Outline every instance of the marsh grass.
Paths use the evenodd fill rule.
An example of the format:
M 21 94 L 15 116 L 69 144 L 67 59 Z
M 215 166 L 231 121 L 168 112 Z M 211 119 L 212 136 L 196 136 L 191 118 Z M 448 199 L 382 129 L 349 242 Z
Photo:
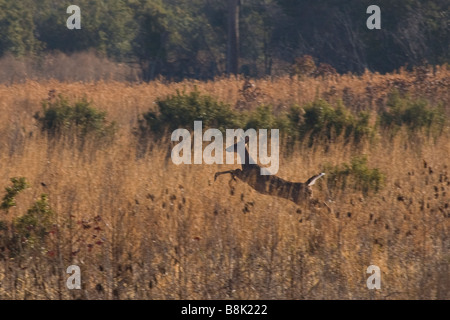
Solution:
M 433 140 L 423 133 L 419 142 L 409 138 L 408 132 L 402 130 L 392 138 L 377 132 L 375 139 L 355 146 L 341 136 L 331 141 L 312 144 L 298 142 L 289 154 L 282 142 L 279 176 L 292 181 L 304 181 L 327 164 L 337 168 L 365 154 L 367 170 L 375 168 L 385 175 L 383 188 L 366 194 L 357 188 L 335 189 L 323 179 L 314 186 L 314 195 L 322 205 L 297 206 L 289 201 L 259 194 L 241 182 L 235 183 L 232 195 L 225 176 L 213 182 L 214 171 L 233 169 L 235 165 L 195 165 L 175 166 L 167 157 L 168 140 L 154 141 L 141 157 L 136 157 L 137 139 L 133 133 L 142 114 L 155 107 L 154 102 L 179 90 L 196 88 L 234 106 L 239 99 L 243 80 L 221 78 L 208 82 L 166 83 L 159 81 L 138 85 L 123 83 L 89 83 L 31 82 L 0 87 L 0 190 L 9 185 L 11 177 L 26 177 L 31 187 L 20 192 L 15 199 L 16 205 L 0 218 L 8 225 L 21 216 L 45 193 L 53 214 L 54 232 L 46 232 L 44 250 L 32 250 L 12 258 L 7 247 L 0 247 L 0 298 L 5 299 L 401 299 L 449 299 L 450 285 L 449 224 L 450 220 L 449 191 L 450 142 L 447 128 Z M 315 101 L 318 95 L 331 103 L 342 100 L 350 110 L 376 113 L 383 109 L 393 87 L 401 86 L 412 95 L 442 102 L 449 113 L 448 72 L 445 68 L 439 68 L 424 82 L 417 82 L 414 76 L 403 71 L 385 76 L 367 73 L 360 77 L 348 75 L 326 78 L 256 80 L 255 85 L 262 91 L 260 104 L 272 105 L 274 112 L 286 110 L 293 104 L 303 105 Z M 56 143 L 41 131 L 34 116 L 51 89 L 73 101 L 86 96 L 118 126 L 117 136 L 111 145 L 100 149 L 88 140 L 81 151 L 64 138 Z M 82 274 L 82 290 L 68 290 L 65 285 L 68 275 L 64 271 L 72 264 L 80 266 Z M 368 290 L 366 268 L 373 264 L 378 265 L 382 271 L 381 290 Z

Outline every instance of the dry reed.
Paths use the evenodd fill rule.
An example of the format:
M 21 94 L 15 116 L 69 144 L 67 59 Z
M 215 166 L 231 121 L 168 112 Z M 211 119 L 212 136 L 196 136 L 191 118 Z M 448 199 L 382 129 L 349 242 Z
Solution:
M 291 156 L 282 156 L 279 175 L 287 180 L 302 181 L 320 170 L 325 163 L 336 165 L 349 160 L 354 154 L 367 154 L 371 167 L 377 167 L 387 175 L 386 187 L 378 193 L 365 196 L 356 191 L 331 192 L 322 181 L 315 188 L 314 194 L 330 207 L 297 206 L 286 200 L 258 194 L 240 181 L 231 195 L 226 178 L 213 182 L 214 171 L 236 168 L 231 165 L 197 165 L 175 166 L 166 158 L 167 144 L 155 144 L 146 157 L 136 158 L 136 140 L 132 133 L 139 116 L 153 106 L 155 99 L 184 89 L 188 91 L 195 87 L 235 106 L 241 98 L 242 79 L 220 78 L 210 82 L 187 81 L 176 83 L 156 81 L 145 84 L 110 82 L 85 83 L 35 82 L 0 86 L 0 187 L 8 186 L 10 177 L 25 176 L 32 186 L 17 196 L 17 206 L 1 217 L 8 221 L 25 212 L 41 193 L 47 193 L 52 207 L 56 213 L 56 232 L 49 234 L 44 248 L 21 256 L 0 259 L 0 299 L 358 299 L 450 299 L 450 245 L 449 234 L 450 212 L 450 140 L 447 132 L 435 141 L 426 140 L 420 146 L 400 135 L 392 140 L 380 136 L 374 143 L 363 145 L 357 150 L 341 141 L 313 148 L 299 147 Z M 252 81 L 261 92 L 254 98 L 257 104 L 271 104 L 280 111 L 293 103 L 304 104 L 320 96 L 332 102 L 341 99 L 353 110 L 382 108 L 389 90 L 396 87 L 410 94 L 444 102 L 449 113 L 449 71 L 442 67 L 430 71 L 425 80 L 418 81 L 416 75 L 405 71 L 387 75 L 367 73 L 359 77 L 347 75 L 324 79 L 296 79 L 285 77 Z M 108 119 L 118 123 L 119 131 L 115 144 L 100 150 L 88 144 L 82 153 L 65 142 L 53 143 L 40 132 L 33 116 L 51 89 L 72 99 L 88 97 L 98 109 L 108 111 Z M 71 264 L 80 265 L 82 273 L 82 290 L 68 290 L 65 285 L 68 276 L 64 271 Z M 381 290 L 369 290 L 366 286 L 367 266 L 377 264 L 382 271 Z

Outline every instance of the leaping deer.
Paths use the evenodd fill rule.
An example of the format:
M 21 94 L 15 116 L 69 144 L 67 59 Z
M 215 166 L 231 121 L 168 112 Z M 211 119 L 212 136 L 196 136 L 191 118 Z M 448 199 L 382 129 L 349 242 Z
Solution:
M 236 181 L 236 177 L 238 178 L 260 193 L 263 194 L 275 196 L 287 199 L 297 204 L 303 203 L 312 197 L 312 191 L 311 186 L 315 184 L 316 180 L 325 175 L 325 173 L 321 173 L 313 176 L 304 183 L 287 181 L 275 175 L 263 175 L 260 173 L 267 169 L 261 167 L 253 161 L 253 164 L 249 161 L 251 158 L 247 149 L 248 137 L 227 148 L 226 151 L 231 152 L 236 152 L 238 144 L 245 143 L 244 149 L 245 155 L 245 160 L 242 164 L 242 169 L 229 170 L 215 173 L 214 182 L 220 174 L 230 174 L 232 179 Z

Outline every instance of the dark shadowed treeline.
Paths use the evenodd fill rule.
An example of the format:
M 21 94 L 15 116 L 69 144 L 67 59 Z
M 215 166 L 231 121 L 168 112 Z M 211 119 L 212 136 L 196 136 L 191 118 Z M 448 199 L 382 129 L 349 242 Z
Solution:
M 122 71 L 128 75 L 119 78 L 128 79 L 138 77 L 143 80 L 149 80 L 161 76 L 176 80 L 184 78 L 210 79 L 231 70 L 227 64 L 227 52 L 234 52 L 239 54 L 238 72 L 253 77 L 259 77 L 299 72 L 294 66 L 297 60 L 306 55 L 313 57 L 315 64 L 341 73 L 350 72 L 360 73 L 367 69 L 384 73 L 406 65 L 410 67 L 425 63 L 434 64 L 448 63 L 450 50 L 448 1 L 438 0 L 429 1 L 407 0 L 387 1 L 381 0 L 376 3 L 381 9 L 381 30 L 369 30 L 366 26 L 367 8 L 373 2 L 357 0 L 343 1 L 320 0 L 314 1 L 296 0 L 248 0 L 239 2 L 238 19 L 229 19 L 230 4 L 225 1 L 201 0 L 186 1 L 176 0 L 78 0 L 76 4 L 81 8 L 81 30 L 68 30 L 65 22 L 70 15 L 66 11 L 70 3 L 50 0 L 0 0 L 0 56 L 11 55 L 19 59 L 31 59 L 33 74 L 37 72 L 43 61 L 50 65 L 54 54 L 64 54 L 68 56 L 86 51 L 95 52 L 96 59 L 106 59 L 124 65 L 136 71 Z M 237 25 L 238 45 L 237 50 L 227 50 L 230 20 Z M 44 69 L 40 73 L 48 75 L 50 68 Z M 60 62 L 60 68 L 64 68 L 64 62 Z

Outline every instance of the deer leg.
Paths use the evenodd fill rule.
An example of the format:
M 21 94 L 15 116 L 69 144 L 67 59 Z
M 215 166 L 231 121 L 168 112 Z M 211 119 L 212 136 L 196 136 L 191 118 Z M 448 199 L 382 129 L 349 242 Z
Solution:
M 232 183 L 234 181 L 236 181 L 236 174 L 238 174 L 241 170 L 239 169 L 235 169 L 237 170 L 231 170 L 220 172 L 216 172 L 214 178 L 215 181 L 219 175 L 224 174 L 230 174 L 231 176 L 231 177 L 228 183 L 230 188 L 230 194 L 233 195 L 234 195 L 235 191 L 235 188 Z
M 214 176 L 214 180 L 215 182 L 217 178 L 219 175 L 226 174 L 231 174 L 232 179 L 235 180 L 236 180 L 235 176 L 236 172 L 236 170 L 227 170 L 229 171 L 216 172 Z

